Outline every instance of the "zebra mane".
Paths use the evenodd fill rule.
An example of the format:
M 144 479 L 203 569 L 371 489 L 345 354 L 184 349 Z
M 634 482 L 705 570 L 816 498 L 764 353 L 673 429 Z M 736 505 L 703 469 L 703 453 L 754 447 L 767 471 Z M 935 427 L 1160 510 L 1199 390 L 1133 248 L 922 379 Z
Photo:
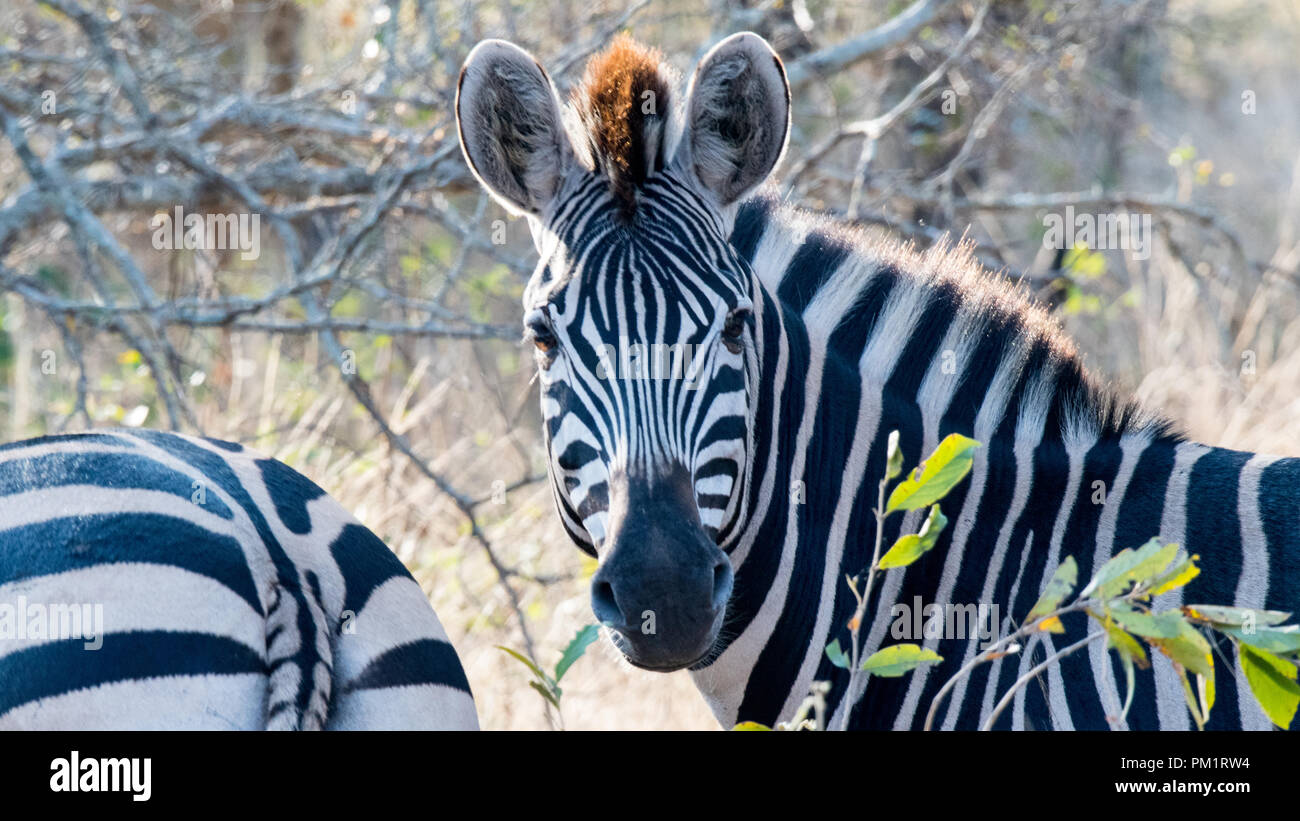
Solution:
M 1182 441 L 1183 435 L 1169 419 L 1148 409 L 1109 383 L 1097 380 L 1084 365 L 1084 358 L 1058 321 L 1025 287 L 1002 271 L 991 271 L 974 259 L 974 243 L 965 237 L 954 243 L 945 238 L 921 252 L 913 241 L 866 230 L 840 217 L 807 210 L 782 201 L 770 184 L 744 203 L 738 216 L 732 244 L 745 245 L 744 232 L 782 226 L 794 246 L 817 241 L 831 256 L 842 260 L 817 288 L 818 293 L 835 293 L 849 304 L 859 302 L 873 273 L 884 270 L 898 278 L 891 303 L 910 306 L 910 315 L 916 317 L 915 338 L 942 337 L 972 346 L 973 353 L 964 370 L 974 373 L 997 368 L 1004 358 L 1040 348 L 1046 355 L 1025 358 L 1024 384 L 1051 390 L 1061 411 L 1061 421 L 1066 433 L 1090 433 L 1098 436 L 1136 434 Z M 794 263 L 797 247 L 789 247 L 770 268 L 781 272 Z M 875 323 L 878 318 L 847 309 L 842 315 L 845 322 Z M 951 318 L 925 309 L 934 300 L 945 300 L 951 308 Z M 989 338 L 997 343 L 989 347 L 972 343 Z M 777 283 L 765 282 L 775 293 Z M 835 328 L 817 329 L 829 335 Z M 1037 391 L 1027 390 L 1024 396 L 1035 396 Z
M 584 79 L 571 96 L 571 106 L 578 119 L 579 143 L 589 151 L 592 167 L 606 175 L 625 216 L 630 217 L 636 208 L 637 190 L 653 172 L 661 170 L 666 160 L 665 154 L 668 126 L 675 102 L 672 91 L 675 84 L 658 51 L 641 45 L 626 34 L 620 34 L 606 50 L 592 57 L 587 64 Z

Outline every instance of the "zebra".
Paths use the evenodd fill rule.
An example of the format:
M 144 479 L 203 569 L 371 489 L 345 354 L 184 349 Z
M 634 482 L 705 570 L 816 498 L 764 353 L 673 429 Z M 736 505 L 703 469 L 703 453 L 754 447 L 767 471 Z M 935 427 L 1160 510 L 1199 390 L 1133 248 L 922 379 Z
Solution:
M 0 446 L 0 729 L 477 729 L 477 714 L 464 670 L 424 592 L 385 544 L 302 474 L 234 443 L 143 429 L 46 436 Z
M 458 80 L 457 119 L 465 159 L 482 186 L 511 214 L 525 216 L 540 257 L 523 294 L 525 340 L 534 347 L 549 478 L 559 519 L 575 546 L 599 560 L 591 584 L 592 611 L 628 663 L 654 672 L 687 669 L 721 725 L 788 721 L 816 682 L 827 682 L 828 726 L 886 729 L 918 729 L 938 688 L 977 652 L 974 639 L 924 639 L 945 661 L 900 678 L 873 678 L 852 704 L 845 699 L 848 677 L 823 651 L 833 639 L 846 646 L 854 601 L 844 579 L 868 567 L 875 528 L 872 510 L 894 429 L 909 465 L 954 431 L 981 441 L 971 473 L 942 503 L 951 522 L 935 548 L 905 571 L 885 574 L 862 627 L 865 654 L 890 643 L 895 604 L 999 604 L 1003 627 L 1024 616 L 1065 556 L 1074 556 L 1082 579 L 1114 553 L 1159 535 L 1199 555 L 1203 572 L 1189 587 L 1162 596 L 1160 606 L 1199 601 L 1292 611 L 1300 605 L 1300 460 L 1239 452 L 1190 442 L 1168 421 L 1094 381 L 1056 321 L 1018 287 L 976 265 L 968 248 L 939 244 L 923 252 L 893 240 L 872 239 L 843 220 L 795 208 L 775 194 L 769 178 L 786 151 L 791 93 L 780 58 L 762 38 L 746 31 L 721 40 L 698 61 L 684 95 L 660 54 L 623 35 L 590 61 L 566 103 L 538 61 L 511 42 L 484 40 L 469 53 Z M 1123 678 L 1114 659 L 1096 642 L 1021 691 L 996 728 L 1189 728 L 1177 670 L 1159 653 L 1122 721 Z M 1020 653 L 976 668 L 936 713 L 941 728 L 981 727 L 1001 693 L 1055 648 L 1043 632 Z M 1241 680 L 1220 674 L 1210 728 L 1269 726 Z M 919 524 L 920 512 L 888 519 L 884 544 Z M 655 349 L 690 363 L 665 379 Z M 1087 629 L 1078 613 L 1065 626 Z

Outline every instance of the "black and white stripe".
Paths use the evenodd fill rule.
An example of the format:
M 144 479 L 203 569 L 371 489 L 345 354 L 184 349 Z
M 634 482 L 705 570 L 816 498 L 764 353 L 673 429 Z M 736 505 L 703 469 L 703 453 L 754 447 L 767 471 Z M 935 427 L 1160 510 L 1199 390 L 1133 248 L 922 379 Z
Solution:
M 777 437 L 774 457 L 809 486 L 809 505 L 780 513 L 793 520 L 780 540 L 758 530 L 737 575 L 732 619 L 740 634 L 710 667 L 695 674 L 723 722 L 788 718 L 813 679 L 833 681 L 830 703 L 838 718 L 847 675 L 828 663 L 820 651 L 834 637 L 846 643 L 851 597 L 839 580 L 866 565 L 874 532 L 869 511 L 890 429 L 901 430 L 907 460 L 914 462 L 950 432 L 983 440 L 971 477 L 942 504 L 952 523 L 934 551 L 903 573 L 888 574 L 881 586 L 865 651 L 883 646 L 894 603 L 998 603 L 1004 618 L 1024 616 L 1063 556 L 1073 555 L 1084 577 L 1116 552 L 1159 536 L 1201 556 L 1202 575 L 1163 605 L 1190 600 L 1294 611 L 1300 603 L 1300 460 L 1260 456 L 1185 442 L 1163 423 L 1113 401 L 1086 379 L 1074 355 L 1040 314 L 951 254 L 898 255 L 860 241 L 833 224 L 813 219 L 764 197 L 743 205 L 731 239 L 754 270 L 778 348 L 761 350 L 761 357 L 799 356 L 796 371 L 831 373 L 799 409 L 785 404 L 784 431 L 813 431 L 812 435 Z M 1075 655 L 1016 700 L 1003 727 L 1104 728 L 1119 711 L 1123 678 L 1100 644 L 1094 653 Z M 946 662 L 902 679 L 873 679 L 853 713 L 853 727 L 917 728 L 939 686 L 974 654 L 975 642 L 928 640 Z M 978 670 L 939 711 L 939 727 L 973 727 L 983 723 L 999 695 L 1051 647 L 1051 635 L 1041 634 L 1043 646 Z M 1157 655 L 1155 677 L 1140 680 L 1127 728 L 1184 728 L 1189 724 L 1180 687 L 1169 661 Z M 1266 728 L 1269 723 L 1230 674 L 1219 677 L 1219 698 L 1210 726 Z M 856 421 L 856 431 L 847 438 L 835 426 L 840 415 Z M 800 450 L 821 456 L 814 468 L 799 459 Z M 1089 626 L 1080 618 L 1066 627 L 1080 632 Z M 896 521 L 886 534 L 886 544 L 900 532 Z M 772 517 L 761 505 L 747 515 Z M 857 360 L 857 370 L 831 366 Z M 848 280 L 852 298 L 837 295 Z M 855 333 L 852 347 L 836 344 Z M 818 303 L 837 306 L 818 314 Z
M 258 457 L 240 445 L 138 429 L 48 437 L 0 446 L 0 607 L 99 606 L 102 646 L 91 650 L 82 638 L 7 629 L 0 641 L 0 728 L 289 729 L 475 728 L 478 722 L 464 672 L 423 592 L 392 553 L 317 486 L 279 462 Z
M 771 724 L 792 716 L 813 681 L 829 681 L 832 725 L 846 712 L 855 728 L 917 728 L 937 690 L 976 651 L 975 640 L 923 640 L 946 660 L 907 677 L 871 680 L 857 704 L 844 703 L 848 673 L 830 663 L 823 650 L 834 639 L 846 644 L 854 601 L 843 580 L 868 565 L 876 531 L 872 512 L 891 430 L 899 430 L 906 463 L 914 464 L 950 432 L 981 440 L 971 475 L 942 502 L 950 523 L 933 552 L 879 584 L 865 631 L 867 653 L 897 640 L 888 635 L 894 604 L 998 605 L 1006 627 L 1026 614 L 1064 556 L 1073 556 L 1084 579 L 1113 553 L 1159 536 L 1201 556 L 1202 575 L 1165 604 L 1189 601 L 1300 610 L 1300 460 L 1259 456 L 1187 443 L 1166 424 L 1092 384 L 1056 323 L 1012 286 L 980 269 L 965 252 L 936 247 L 923 255 L 786 206 L 769 194 L 746 197 L 775 167 L 784 144 L 789 94 L 780 62 L 760 37 L 743 33 L 726 39 L 702 59 L 683 105 L 668 104 L 652 55 L 620 41 L 594 63 L 574 103 L 584 116 L 565 115 L 547 75 L 525 51 L 495 40 L 476 47 L 462 73 L 457 114 L 467 160 L 489 193 L 529 221 L 542 260 L 525 294 L 525 328 L 537 344 L 542 405 L 556 506 L 573 541 L 602 561 L 593 583 L 593 607 L 631 663 L 654 669 L 688 668 L 724 727 L 745 719 Z M 1092 654 L 1077 653 L 1019 695 L 999 726 L 1015 728 L 1186 728 L 1189 722 L 1175 671 L 1163 657 L 1140 683 L 1127 722 L 1116 722 L 1123 679 L 1113 659 L 1096 643 Z M 693 342 L 706 353 L 697 389 L 640 378 L 605 380 L 596 369 L 603 345 Z M 937 714 L 942 728 L 979 727 L 1010 684 L 1054 648 L 1044 632 L 1020 654 L 977 669 Z M 621 90 L 654 95 L 667 119 L 627 138 L 601 103 Z M 1268 723 L 1231 674 L 1220 675 L 1210 727 L 1266 727 Z M 700 540 L 722 551 L 734 579 L 715 565 L 714 597 L 725 595 L 725 617 L 705 607 L 699 576 L 714 561 Z M 889 519 L 884 544 L 920 523 L 915 513 Z M 637 617 L 660 612 L 660 633 L 637 634 Z M 719 345 L 718 328 L 733 326 L 743 316 L 742 338 Z M 1065 622 L 1076 634 L 1090 627 L 1081 615 Z
M 744 352 L 731 350 L 720 341 L 728 312 L 751 307 L 744 283 L 736 277 L 690 278 L 695 270 L 735 271 L 734 253 L 721 237 L 721 225 L 669 172 L 646 186 L 640 207 L 646 223 L 645 236 L 634 239 L 620 229 L 617 204 L 608 201 L 601 178 L 592 176 L 576 191 L 557 217 L 573 223 L 560 240 L 567 254 L 544 259 L 525 298 L 532 317 L 546 316 L 563 352 L 539 370 L 552 479 L 561 516 L 570 535 L 589 551 L 605 537 L 610 475 L 621 473 L 651 475 L 674 463 L 688 468 L 701 524 L 715 537 L 726 538 L 737 518 L 746 448 L 745 430 L 748 384 L 754 375 L 746 372 Z

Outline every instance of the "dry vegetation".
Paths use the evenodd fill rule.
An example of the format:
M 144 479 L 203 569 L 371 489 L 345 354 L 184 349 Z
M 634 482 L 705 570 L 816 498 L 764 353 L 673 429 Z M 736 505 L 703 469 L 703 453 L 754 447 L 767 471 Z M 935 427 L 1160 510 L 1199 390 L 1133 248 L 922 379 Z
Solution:
M 579 77 L 585 59 L 621 27 L 654 44 L 684 73 L 712 40 L 747 27 L 767 36 L 787 60 L 795 90 L 794 133 L 779 181 L 792 199 L 930 244 L 940 233 L 970 231 L 986 264 L 1003 268 L 1055 306 L 1092 366 L 1211 444 L 1300 456 L 1300 11 L 1291 0 L 792 2 L 449 2 L 445 0 L 232 0 L 199 3 L 16 0 L 0 16 L 0 427 L 6 439 L 106 424 L 174 427 L 252 444 L 310 475 L 385 539 L 420 580 L 461 653 L 486 728 L 545 728 L 547 719 L 523 669 L 492 646 L 531 647 L 546 664 L 591 616 L 585 588 L 593 566 L 565 541 L 544 483 L 530 361 L 518 345 L 518 297 L 533 260 L 528 232 L 480 194 L 460 159 L 450 104 L 461 59 L 480 37 L 506 36 L 537 53 L 564 90 Z M 628 669 L 601 643 L 565 677 L 564 711 L 568 728 L 671 728 L 715 726 L 685 673 L 664 677 Z M 1080 212 L 1151 214 L 1155 231 L 1149 260 L 1121 250 L 1057 256 L 1042 246 L 1043 216 L 1073 203 Z M 261 258 L 243 261 L 237 252 L 155 250 L 149 218 L 180 205 L 190 212 L 261 213 Z

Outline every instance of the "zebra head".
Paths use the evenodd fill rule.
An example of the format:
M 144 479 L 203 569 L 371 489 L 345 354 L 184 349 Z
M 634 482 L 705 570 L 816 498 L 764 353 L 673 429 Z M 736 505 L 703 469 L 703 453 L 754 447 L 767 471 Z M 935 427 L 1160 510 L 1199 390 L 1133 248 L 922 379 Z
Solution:
M 679 106 L 671 74 L 656 54 L 623 37 L 590 62 L 583 82 L 565 107 L 545 71 L 531 55 L 505 41 L 484 41 L 471 52 L 461 73 L 456 107 L 462 147 L 475 176 L 507 210 L 526 217 L 541 259 L 524 293 L 524 333 L 535 349 L 552 487 L 563 525 L 576 544 L 601 560 L 592 584 L 592 608 L 624 655 L 638 667 L 668 671 L 707 661 L 724 623 L 734 575 L 728 554 L 741 530 L 757 368 L 753 311 L 760 292 L 750 270 L 728 242 L 739 200 L 765 181 L 784 151 L 789 123 L 789 91 L 781 61 L 761 37 L 745 32 L 722 41 L 703 57 Z

